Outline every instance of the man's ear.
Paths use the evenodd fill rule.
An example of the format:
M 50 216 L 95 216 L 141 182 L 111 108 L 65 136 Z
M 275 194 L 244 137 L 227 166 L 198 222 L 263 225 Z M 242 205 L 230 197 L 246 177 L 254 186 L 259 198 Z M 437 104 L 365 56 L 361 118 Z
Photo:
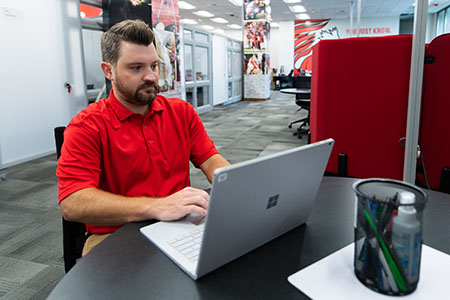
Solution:
M 111 81 L 113 80 L 113 68 L 111 64 L 111 63 L 102 61 L 104 62 L 101 63 L 101 67 L 104 74 L 107 79 Z

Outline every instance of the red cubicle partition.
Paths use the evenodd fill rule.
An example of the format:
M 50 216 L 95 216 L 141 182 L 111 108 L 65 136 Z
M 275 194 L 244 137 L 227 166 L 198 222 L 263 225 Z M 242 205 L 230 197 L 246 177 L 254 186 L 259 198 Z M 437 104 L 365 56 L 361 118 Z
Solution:
M 404 149 L 398 141 L 406 135 L 406 126 L 412 39 L 411 35 L 340 39 L 334 40 L 322 40 L 313 48 L 313 68 L 311 92 L 311 107 L 310 116 L 311 142 L 333 137 L 336 142 L 326 170 L 331 173 L 363 178 L 374 177 L 397 179 L 401 180 L 403 176 Z
M 421 117 L 421 122 L 419 136 L 419 143 L 424 157 L 425 167 L 428 177 L 429 184 L 432 189 L 442 189 L 443 191 L 450 192 L 450 92 L 450 34 L 444 34 L 433 39 L 426 49 L 426 54 L 424 69 Z M 449 169 L 445 172 L 445 168 Z

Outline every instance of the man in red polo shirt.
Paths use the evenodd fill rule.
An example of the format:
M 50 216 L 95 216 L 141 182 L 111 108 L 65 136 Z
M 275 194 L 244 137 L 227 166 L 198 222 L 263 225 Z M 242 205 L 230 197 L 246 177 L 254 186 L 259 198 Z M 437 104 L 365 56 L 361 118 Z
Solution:
M 57 170 L 60 206 L 64 219 L 87 224 L 88 238 L 85 245 L 84 254 L 121 226 L 129 222 L 151 219 L 166 220 L 175 220 L 191 213 L 205 215 L 210 197 L 205 191 L 189 187 L 189 161 L 201 169 L 211 183 L 215 169 L 230 165 L 219 153 L 208 136 L 198 115 L 190 104 L 174 97 L 169 99 L 157 94 L 159 74 L 157 53 L 153 44 L 154 34 L 145 22 L 128 20 L 117 24 L 101 36 L 102 60 L 101 66 L 106 78 L 110 80 L 113 87 L 108 98 L 92 104 L 72 119 L 64 133 L 64 142 Z

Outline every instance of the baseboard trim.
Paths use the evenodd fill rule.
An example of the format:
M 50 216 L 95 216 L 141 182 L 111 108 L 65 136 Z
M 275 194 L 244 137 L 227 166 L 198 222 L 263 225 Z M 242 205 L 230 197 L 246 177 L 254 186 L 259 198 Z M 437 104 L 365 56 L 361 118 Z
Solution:
M 270 97 L 266 98 L 245 98 L 242 100 L 247 101 L 263 101 L 270 100 Z

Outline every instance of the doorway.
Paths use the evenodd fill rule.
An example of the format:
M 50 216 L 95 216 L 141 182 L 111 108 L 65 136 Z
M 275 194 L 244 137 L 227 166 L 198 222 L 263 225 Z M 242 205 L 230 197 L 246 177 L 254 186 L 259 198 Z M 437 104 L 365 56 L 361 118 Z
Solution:
M 199 114 L 212 110 L 213 106 L 212 102 L 212 86 L 211 39 L 211 34 L 203 31 L 185 26 L 183 30 L 184 48 L 183 46 L 184 58 L 185 86 L 186 90 L 186 101 L 192 104 Z

